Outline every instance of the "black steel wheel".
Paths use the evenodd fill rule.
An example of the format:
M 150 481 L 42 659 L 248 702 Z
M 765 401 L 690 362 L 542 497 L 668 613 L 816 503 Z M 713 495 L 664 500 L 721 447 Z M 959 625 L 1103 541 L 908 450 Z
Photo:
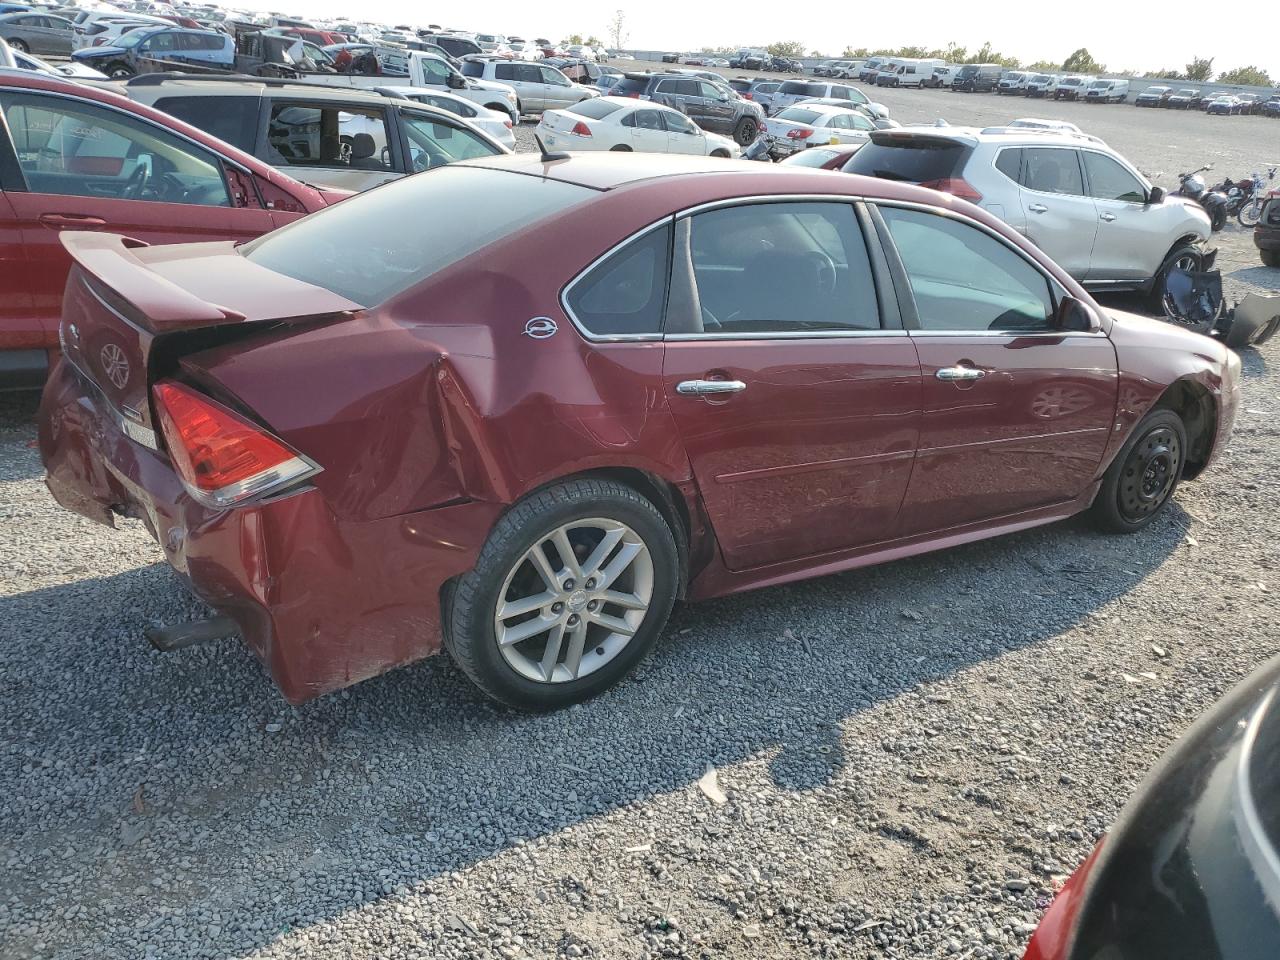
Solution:
M 1131 533 L 1141 529 L 1151 522 L 1172 498 L 1183 472 L 1187 442 L 1185 425 L 1173 410 L 1159 408 L 1148 414 L 1138 425 L 1107 471 L 1092 508 L 1093 517 L 1102 528 L 1114 532 Z

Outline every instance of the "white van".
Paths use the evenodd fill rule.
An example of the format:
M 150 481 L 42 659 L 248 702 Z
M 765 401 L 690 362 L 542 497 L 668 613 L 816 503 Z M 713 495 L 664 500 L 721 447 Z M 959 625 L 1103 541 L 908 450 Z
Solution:
M 907 60 L 897 68 L 893 81 L 890 85 L 902 87 L 920 87 L 932 84 L 935 69 L 944 65 L 944 61 L 936 58 L 928 59 L 913 59 Z
M 1025 95 L 1027 83 L 1032 74 L 1022 71 L 1011 70 L 1002 74 L 995 91 L 997 95 Z
M 1059 79 L 1056 75 L 1043 73 L 1030 75 L 1025 86 L 1025 93 L 1027 97 L 1032 98 L 1047 97 L 1051 96 L 1056 88 Z
M 1129 79 L 1096 79 L 1091 81 L 1085 90 L 1085 102 L 1102 103 L 1120 103 L 1125 101 L 1129 92 Z
M 894 58 L 882 59 L 870 81 L 875 86 L 892 86 L 898 70 L 908 61 L 904 58 Z

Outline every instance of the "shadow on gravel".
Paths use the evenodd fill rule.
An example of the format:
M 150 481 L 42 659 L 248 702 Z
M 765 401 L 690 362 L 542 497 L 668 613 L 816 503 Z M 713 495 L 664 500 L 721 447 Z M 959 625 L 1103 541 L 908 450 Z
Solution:
M 1124 596 L 1182 543 L 1187 517 L 1176 507 L 1142 535 L 1105 538 L 1074 521 L 885 566 L 682 608 L 657 651 L 629 683 L 579 708 L 536 717 L 496 708 L 477 695 L 442 656 L 295 709 L 285 706 L 238 640 L 161 656 L 147 648 L 141 632 L 149 621 L 199 614 L 162 565 L 12 597 L 0 617 L 0 864 L 0 904 L 27 904 L 16 912 L 44 925 L 10 929 L 19 956 L 43 939 L 62 956 L 139 956 L 144 942 L 171 956 L 168 946 L 192 938 L 218 957 L 268 946 L 289 930 L 314 927 L 415 882 L 456 871 L 518 844 L 666 793 L 689 790 L 705 769 L 766 755 L 779 790 L 806 791 L 824 785 L 843 764 L 842 730 L 873 706 L 1014 650 L 1044 643 Z M 71 923 L 59 919 L 69 899 L 86 905 Z M 693 819 L 684 833 L 703 836 Z
M 38 453 L 31 444 L 35 433 L 33 425 L 40 398 L 39 392 L 24 391 L 12 393 L 0 392 L 0 482 L 25 480 L 44 476 Z M 11 445 L 16 445 L 15 450 L 10 451 Z

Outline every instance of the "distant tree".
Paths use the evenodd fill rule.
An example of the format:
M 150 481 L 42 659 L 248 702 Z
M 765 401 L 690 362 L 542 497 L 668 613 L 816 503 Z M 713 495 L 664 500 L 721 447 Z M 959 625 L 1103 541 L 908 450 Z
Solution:
M 847 45 L 841 55 L 841 59 L 865 59 L 872 56 L 871 51 L 865 47 L 854 48 Z
M 953 41 L 947 44 L 942 56 L 947 61 L 953 63 L 961 63 L 966 62 L 968 52 L 967 47 L 963 47 L 958 45 Z
M 783 42 L 776 42 L 769 44 L 765 49 L 771 56 L 799 58 L 804 56 L 804 43 L 797 41 L 787 41 Z
M 1160 70 L 1145 72 L 1142 76 L 1147 79 L 1163 79 L 1176 80 L 1189 79 L 1175 69 L 1164 69 Z M 1132 76 L 1138 76 L 1135 72 Z
M 973 63 L 994 63 L 1011 68 L 1017 68 L 1021 65 L 1017 58 L 1007 56 L 995 51 L 991 42 L 987 41 L 976 53 L 958 62 Z
M 1272 83 L 1271 79 L 1266 71 L 1251 65 L 1230 70 L 1220 75 L 1217 82 L 1222 83 L 1270 87 Z
M 1060 69 L 1060 65 L 1054 62 L 1040 60 L 1027 66 L 1025 69 L 1031 72 L 1043 73 L 1054 72 Z
M 1064 71 L 1075 74 L 1095 74 L 1105 72 L 1105 65 L 1098 62 L 1090 55 L 1087 48 L 1081 47 L 1066 58 L 1062 65 Z
M 1184 77 L 1170 77 L 1170 79 L 1185 79 L 1197 81 L 1209 81 L 1213 75 L 1212 63 L 1214 58 L 1207 58 L 1193 57 L 1192 61 L 1186 65 L 1186 71 Z
M 624 10 L 618 9 L 609 23 L 608 32 L 612 38 L 614 50 L 621 50 L 629 37 L 629 32 L 626 27 L 626 14 Z

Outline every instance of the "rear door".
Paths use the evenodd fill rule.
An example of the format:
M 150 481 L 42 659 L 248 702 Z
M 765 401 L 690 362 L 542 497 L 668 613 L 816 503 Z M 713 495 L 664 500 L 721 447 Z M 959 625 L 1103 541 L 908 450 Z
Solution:
M 665 328 L 664 389 L 727 566 L 742 569 L 838 551 L 893 538 L 899 527 L 899 510 L 908 482 L 919 427 L 920 373 L 914 347 L 898 325 L 897 307 L 880 264 L 878 246 L 866 244 L 854 203 L 780 200 L 776 202 L 747 202 L 705 211 L 677 220 L 673 274 Z
M 1093 199 L 1087 196 L 1077 150 L 1069 147 L 1026 147 L 1019 150 L 1021 166 L 1017 176 L 1024 234 L 1075 278 L 1082 279 L 1088 276 L 1098 228 L 1098 214 Z M 1014 159 L 1003 154 L 1000 159 L 1006 166 L 1000 171 L 1008 177 Z
M 923 410 L 918 451 L 904 505 L 902 534 L 916 536 L 1070 502 L 1087 493 L 1100 466 L 1115 415 L 1118 383 L 1116 353 L 1105 333 L 1057 331 L 1052 324 L 1060 289 L 1040 268 L 1005 240 L 961 218 L 880 204 L 886 241 L 900 261 L 904 317 L 921 362 Z
M 58 238 L 62 230 L 97 230 L 119 233 L 154 244 L 227 239 L 251 239 L 273 228 L 270 214 L 252 199 L 253 207 L 233 207 L 221 160 L 211 152 L 137 116 L 100 105 L 52 94 L 0 92 L 0 107 L 18 159 L 20 184 L 5 194 L 23 239 L 28 268 L 25 283 L 36 318 L 50 331 L 55 329 L 70 260 Z

